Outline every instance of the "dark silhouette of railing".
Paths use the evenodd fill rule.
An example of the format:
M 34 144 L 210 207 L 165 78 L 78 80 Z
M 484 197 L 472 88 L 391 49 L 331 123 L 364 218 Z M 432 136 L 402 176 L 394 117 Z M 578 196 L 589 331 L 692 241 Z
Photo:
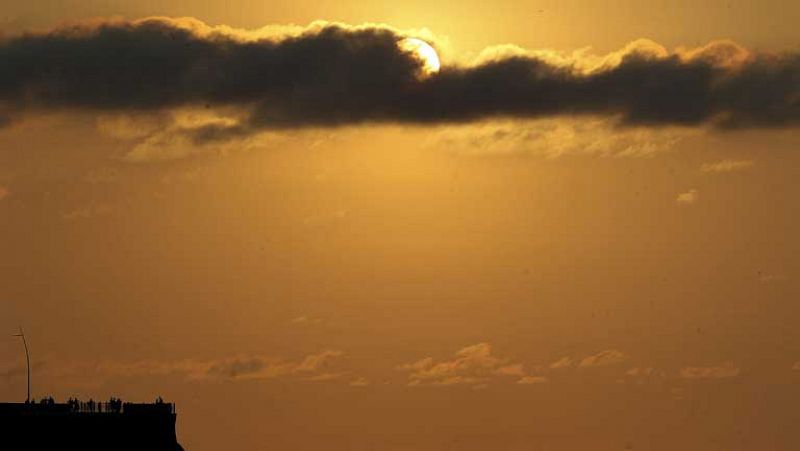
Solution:
M 119 399 L 113 398 L 106 402 L 98 402 L 93 400 L 83 401 L 71 398 L 65 403 L 57 403 L 51 398 L 45 398 L 38 402 L 31 402 L 12 404 L 0 404 L 0 411 L 14 411 L 38 413 L 68 414 L 72 413 L 83 414 L 124 414 L 143 415 L 176 414 L 176 408 L 174 403 L 167 403 L 159 398 L 153 403 L 135 403 L 123 402 Z

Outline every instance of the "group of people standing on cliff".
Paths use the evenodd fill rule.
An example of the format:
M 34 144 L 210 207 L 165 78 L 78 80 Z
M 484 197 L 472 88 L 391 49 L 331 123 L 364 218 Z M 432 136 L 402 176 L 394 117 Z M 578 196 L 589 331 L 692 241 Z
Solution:
M 76 412 L 99 413 L 121 413 L 123 405 L 122 400 L 112 397 L 109 401 L 104 403 L 100 402 L 96 402 L 92 399 L 86 402 L 79 401 L 78 399 L 70 398 L 68 399 L 67 403 L 72 411 Z

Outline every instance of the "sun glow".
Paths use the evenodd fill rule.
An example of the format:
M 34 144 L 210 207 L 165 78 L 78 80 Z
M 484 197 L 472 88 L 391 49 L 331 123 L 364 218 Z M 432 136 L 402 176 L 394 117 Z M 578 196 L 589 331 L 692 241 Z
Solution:
M 411 53 L 423 62 L 422 70 L 425 75 L 430 75 L 439 71 L 441 66 L 437 52 L 429 43 L 417 38 L 406 38 L 399 43 L 400 48 Z

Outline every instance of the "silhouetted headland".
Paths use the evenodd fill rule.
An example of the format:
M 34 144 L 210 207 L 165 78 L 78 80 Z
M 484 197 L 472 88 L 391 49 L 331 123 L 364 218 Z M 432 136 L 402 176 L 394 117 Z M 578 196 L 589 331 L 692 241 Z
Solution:
M 153 403 L 129 403 L 113 398 L 107 402 L 83 401 L 71 399 L 64 403 L 57 403 L 51 397 L 37 402 L 13 403 L 0 403 L 0 449 L 56 450 L 159 451 L 183 451 L 176 438 L 176 412 L 174 404 L 163 402 L 160 397 Z

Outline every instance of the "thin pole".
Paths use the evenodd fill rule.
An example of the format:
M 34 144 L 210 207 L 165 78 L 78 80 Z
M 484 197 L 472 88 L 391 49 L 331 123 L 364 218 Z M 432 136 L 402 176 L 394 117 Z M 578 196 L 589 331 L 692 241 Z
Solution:
M 31 371 L 30 364 L 29 351 L 26 339 L 23 331 L 21 326 L 19 327 L 20 333 L 15 335 L 22 338 L 25 350 L 26 355 L 27 373 L 27 394 L 26 403 L 29 403 L 31 398 Z

